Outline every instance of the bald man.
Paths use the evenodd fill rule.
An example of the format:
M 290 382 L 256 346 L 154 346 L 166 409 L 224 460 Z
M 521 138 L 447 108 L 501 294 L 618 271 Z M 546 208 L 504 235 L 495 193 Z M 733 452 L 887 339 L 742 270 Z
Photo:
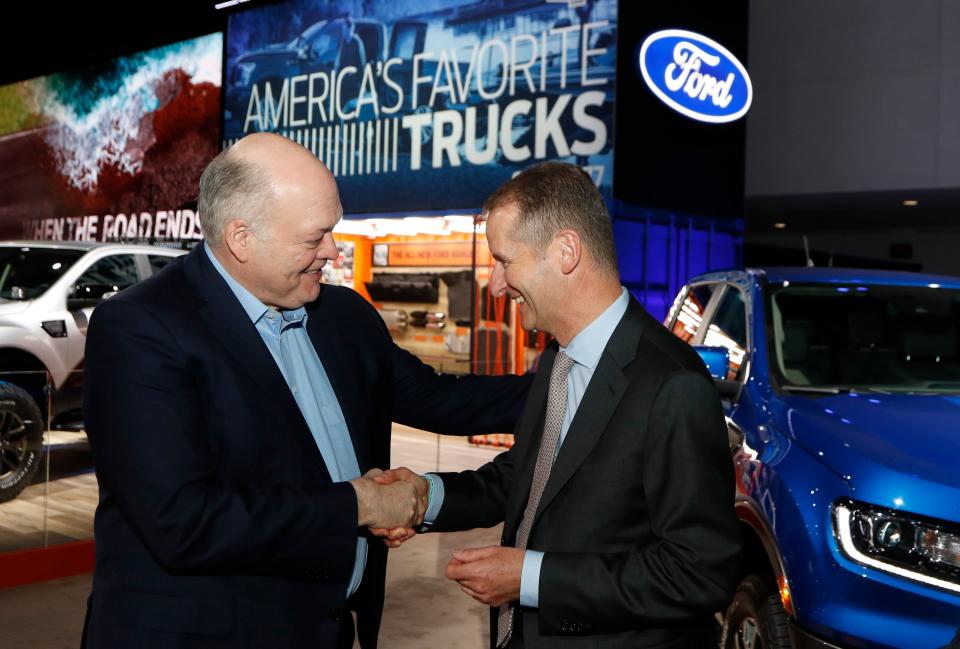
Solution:
M 86 352 L 85 415 L 101 493 L 95 523 L 97 561 L 83 638 L 88 649 L 209 648 L 352 648 L 355 630 L 363 647 L 375 647 L 382 607 L 386 550 L 382 543 L 371 543 L 368 528 L 408 528 L 421 523 L 425 504 L 408 483 L 378 484 L 370 478 L 388 465 L 391 420 L 443 433 L 466 434 L 511 430 L 530 382 L 520 377 L 457 377 L 439 374 L 393 344 L 377 312 L 352 290 L 320 284 L 322 267 L 338 255 L 332 232 L 343 212 L 331 172 L 306 149 L 274 134 L 248 136 L 212 160 L 200 179 L 199 210 L 206 241 L 156 275 L 98 306 L 89 326 Z

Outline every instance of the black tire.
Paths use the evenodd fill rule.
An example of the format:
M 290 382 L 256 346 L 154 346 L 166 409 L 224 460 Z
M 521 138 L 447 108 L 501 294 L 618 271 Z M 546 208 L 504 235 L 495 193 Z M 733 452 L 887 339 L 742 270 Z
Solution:
M 748 575 L 740 583 L 732 602 L 726 611 L 720 645 L 721 649 L 793 649 L 790 633 L 788 617 L 783 607 L 779 594 L 772 584 L 757 575 Z
M 20 387 L 0 381 L 0 502 L 8 501 L 17 497 L 31 482 L 41 464 L 44 427 L 40 411 L 32 397 Z

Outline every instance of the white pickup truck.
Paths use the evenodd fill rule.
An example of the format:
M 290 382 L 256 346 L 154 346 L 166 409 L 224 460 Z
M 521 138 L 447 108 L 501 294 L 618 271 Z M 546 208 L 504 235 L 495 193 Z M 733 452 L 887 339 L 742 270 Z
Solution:
M 78 429 L 82 427 L 81 395 L 85 336 L 89 316 L 96 305 L 121 290 L 157 272 L 185 251 L 171 248 L 112 243 L 0 241 L 0 502 L 15 498 L 30 482 L 41 463 L 44 429 L 49 428 Z

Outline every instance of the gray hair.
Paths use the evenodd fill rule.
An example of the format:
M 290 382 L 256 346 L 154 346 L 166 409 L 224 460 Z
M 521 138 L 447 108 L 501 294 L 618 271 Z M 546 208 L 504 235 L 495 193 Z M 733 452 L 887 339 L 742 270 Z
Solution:
M 247 222 L 249 227 L 258 238 L 263 237 L 265 209 L 272 190 L 269 175 L 261 166 L 231 153 L 232 148 L 228 148 L 216 156 L 207 166 L 201 175 L 198 202 L 199 217 L 205 238 L 212 247 L 222 245 L 225 226 L 232 218 L 241 218 Z
M 611 218 L 603 199 L 589 175 L 581 167 L 568 163 L 551 161 L 537 164 L 527 168 L 496 190 L 484 203 L 483 210 L 486 213 L 506 205 L 516 205 L 518 213 L 514 233 L 534 250 L 543 251 L 560 230 L 569 229 L 578 233 L 598 268 L 618 275 L 617 260 Z

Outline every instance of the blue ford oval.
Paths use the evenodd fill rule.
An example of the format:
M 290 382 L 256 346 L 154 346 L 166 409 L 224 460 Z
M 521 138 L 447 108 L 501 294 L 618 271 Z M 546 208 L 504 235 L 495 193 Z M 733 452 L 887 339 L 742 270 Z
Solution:
M 671 108 L 692 119 L 713 123 L 733 122 L 746 114 L 752 102 L 752 85 L 746 70 L 737 58 L 721 45 L 702 35 L 690 31 L 670 29 L 656 32 L 648 36 L 641 45 L 638 61 L 642 77 L 652 92 Z

